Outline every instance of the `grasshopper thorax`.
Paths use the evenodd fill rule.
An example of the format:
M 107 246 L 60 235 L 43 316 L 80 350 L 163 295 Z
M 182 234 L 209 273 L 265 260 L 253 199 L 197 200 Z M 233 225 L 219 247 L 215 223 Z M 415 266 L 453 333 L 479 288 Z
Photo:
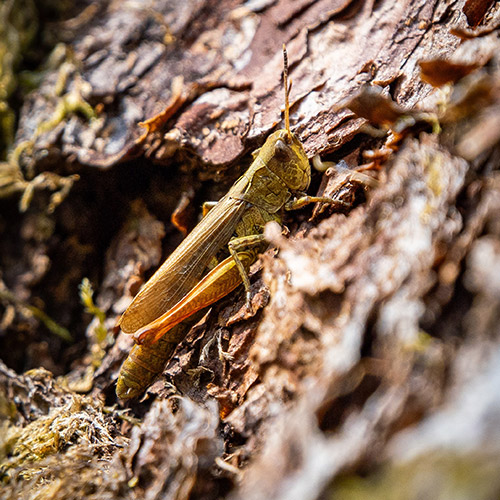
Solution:
M 261 150 L 259 156 L 263 161 L 269 170 L 278 176 L 291 191 L 305 191 L 308 187 L 310 183 L 310 167 L 308 159 L 301 143 L 296 136 L 285 129 L 281 129 L 271 134 L 266 141 Z

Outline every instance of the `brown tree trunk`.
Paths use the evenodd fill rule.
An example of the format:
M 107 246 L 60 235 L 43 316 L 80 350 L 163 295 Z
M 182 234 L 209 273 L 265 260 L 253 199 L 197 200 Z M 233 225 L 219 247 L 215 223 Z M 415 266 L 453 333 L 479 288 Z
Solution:
M 497 498 L 499 494 L 500 342 L 500 123 L 499 6 L 491 1 L 220 0 L 155 1 L 151 2 L 94 2 L 57 26 L 60 60 L 44 69 L 39 87 L 25 96 L 10 160 L 0 165 L 1 358 L 0 371 L 1 461 L 5 498 L 286 499 L 367 498 Z M 242 289 L 219 301 L 179 344 L 162 374 L 140 401 L 122 402 L 113 393 L 119 369 L 133 342 L 127 334 L 113 335 L 113 324 L 145 281 L 197 220 L 202 201 L 219 199 L 250 163 L 251 154 L 281 122 L 283 106 L 282 43 L 287 43 L 291 80 L 291 125 L 310 159 L 333 162 L 326 173 L 314 172 L 310 191 L 343 200 L 342 208 L 306 209 L 286 215 L 287 235 L 266 227 L 270 247 L 251 271 L 253 313 L 247 311 Z M 95 306 L 87 283 L 77 288 L 88 277 L 95 291 Z

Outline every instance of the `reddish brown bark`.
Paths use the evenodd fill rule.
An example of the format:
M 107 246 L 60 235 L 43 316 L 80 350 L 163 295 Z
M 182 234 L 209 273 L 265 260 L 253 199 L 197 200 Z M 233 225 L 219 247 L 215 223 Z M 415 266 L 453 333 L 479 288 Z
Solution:
M 37 191 L 26 214 L 17 213 L 18 198 L 1 199 L 1 284 L 11 291 L 3 295 L 2 343 L 5 363 L 19 371 L 42 366 L 65 378 L 57 380 L 46 370 L 21 375 L 0 364 L 0 405 L 4 435 L 2 463 L 6 496 L 28 499 L 33 491 L 56 498 L 263 498 L 284 499 L 441 497 L 494 498 L 499 492 L 500 435 L 488 422 L 497 422 L 500 343 L 499 318 L 500 90 L 498 8 L 490 2 L 430 1 L 213 1 L 157 2 L 145 7 L 140 3 L 102 2 L 60 25 L 60 33 L 74 52 L 63 67 L 46 72 L 40 87 L 25 98 L 15 142 L 33 141 L 20 157 L 19 167 L 27 179 L 43 172 L 80 176 L 63 202 L 49 215 L 46 191 Z M 176 227 L 192 228 L 203 200 L 220 198 L 251 161 L 250 154 L 281 121 L 283 104 L 281 45 L 288 47 L 292 88 L 291 124 L 311 159 L 316 155 L 340 165 L 324 174 L 314 173 L 311 193 L 335 194 L 349 206 L 340 210 L 306 209 L 287 218 L 288 236 L 266 227 L 270 246 L 252 273 L 253 313 L 246 311 L 242 290 L 223 300 L 181 341 L 161 378 L 148 390 L 145 400 L 123 404 L 113 395 L 118 369 L 132 343 L 128 336 L 110 334 L 115 321 L 144 281 L 183 237 Z M 80 305 L 77 286 L 85 276 L 93 281 L 96 303 L 106 315 L 107 339 L 97 339 L 96 326 Z M 77 343 L 68 347 L 25 309 L 33 304 L 70 330 Z M 93 107 L 95 119 L 84 117 L 85 107 L 71 108 L 58 123 L 52 118 L 65 94 Z M 54 95 L 53 88 L 64 70 L 68 76 L 60 96 Z M 467 469 L 468 480 L 456 479 Z

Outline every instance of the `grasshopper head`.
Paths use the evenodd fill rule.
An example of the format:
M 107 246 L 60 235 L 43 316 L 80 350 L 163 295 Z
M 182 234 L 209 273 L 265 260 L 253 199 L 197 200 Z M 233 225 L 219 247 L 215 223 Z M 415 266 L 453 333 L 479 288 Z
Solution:
M 308 159 L 301 143 L 296 136 L 285 129 L 281 129 L 270 135 L 267 140 L 262 149 L 262 153 L 265 153 L 264 161 L 268 168 L 275 174 L 280 177 L 290 190 L 295 191 L 305 191 L 308 187 L 310 183 L 310 167 Z
M 290 112 L 289 98 L 292 82 L 288 83 L 288 58 L 285 43 L 283 47 L 284 66 L 283 75 L 285 95 L 285 129 L 278 130 L 269 136 L 261 151 L 260 155 L 268 168 L 282 180 L 291 191 L 304 191 L 309 187 L 311 177 L 309 162 L 302 145 L 298 138 L 291 132 L 290 127 L 289 110 Z

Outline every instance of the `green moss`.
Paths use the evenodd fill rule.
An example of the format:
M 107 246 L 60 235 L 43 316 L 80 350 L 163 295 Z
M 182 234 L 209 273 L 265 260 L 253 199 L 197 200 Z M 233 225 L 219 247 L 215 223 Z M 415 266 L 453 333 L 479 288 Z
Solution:
M 486 500 L 500 497 L 500 478 L 498 474 L 500 463 L 500 456 L 491 456 L 486 450 L 460 454 L 451 452 L 435 452 L 402 464 L 389 465 L 377 472 L 364 477 L 353 475 L 337 479 L 329 489 L 324 498 L 339 500 L 414 500 L 423 499 L 444 500 L 465 499 Z
M 9 103 L 10 98 L 18 86 L 18 71 L 24 54 L 34 39 L 38 29 L 37 13 L 34 0 L 6 0 L 0 4 L 0 158 L 5 158 L 7 149 L 12 145 L 14 138 L 15 114 Z

